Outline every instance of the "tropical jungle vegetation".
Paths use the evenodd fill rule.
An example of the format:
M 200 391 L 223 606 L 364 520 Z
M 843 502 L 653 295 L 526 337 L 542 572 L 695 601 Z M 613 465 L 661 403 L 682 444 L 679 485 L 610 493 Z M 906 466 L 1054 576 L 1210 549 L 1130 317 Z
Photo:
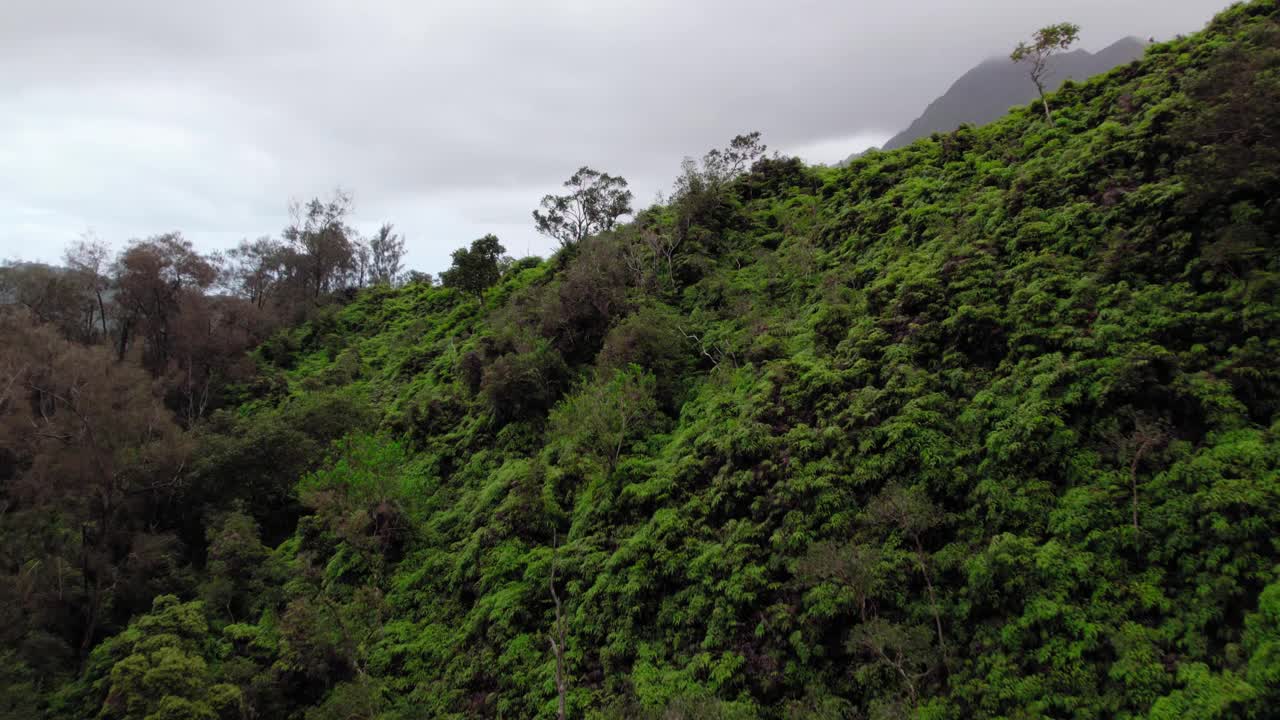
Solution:
M 1142 59 L 1013 110 L 1004 118 L 826 169 L 768 153 L 756 133 L 686 163 L 667 201 L 632 213 L 624 180 L 585 168 L 536 217 L 563 245 L 552 258 L 511 260 L 492 235 L 458 251 L 443 283 L 401 272 L 401 246 L 389 227 L 372 243 L 353 237 L 342 195 L 300 206 L 282 239 L 246 243 L 225 258 L 206 258 L 175 234 L 133 243 L 115 259 L 91 241 L 72 248 L 66 270 L 13 265 L 2 273 L 11 306 L 0 322 L 0 718 L 139 720 L 407 718 L 1267 718 L 1280 706 L 1280 27 L 1274 0 L 1232 6 L 1198 34 L 1150 46 Z

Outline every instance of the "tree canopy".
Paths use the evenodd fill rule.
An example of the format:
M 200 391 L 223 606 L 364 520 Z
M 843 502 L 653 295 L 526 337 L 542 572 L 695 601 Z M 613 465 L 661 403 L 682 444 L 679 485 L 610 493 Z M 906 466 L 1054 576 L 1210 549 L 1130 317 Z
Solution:
M 537 231 L 559 241 L 562 248 L 575 245 L 587 237 L 613 228 L 620 217 L 631 213 L 632 194 L 625 179 L 596 171 L 584 165 L 563 183 L 570 192 L 564 195 L 545 195 L 539 209 L 532 212 Z
M 482 299 L 484 290 L 496 284 L 500 278 L 505 250 L 496 236 L 489 234 L 472 242 L 469 248 L 459 248 L 452 253 L 452 266 L 440 275 L 445 287 L 453 287 Z
M 1049 59 L 1056 53 L 1067 50 L 1078 40 L 1080 27 L 1072 23 L 1060 23 L 1042 28 L 1036 31 L 1031 43 L 1020 42 L 1009 57 L 1015 63 L 1027 63 L 1029 67 L 1029 74 L 1039 93 L 1047 120 L 1053 120 L 1049 104 L 1045 96 L 1045 76 L 1049 69 Z

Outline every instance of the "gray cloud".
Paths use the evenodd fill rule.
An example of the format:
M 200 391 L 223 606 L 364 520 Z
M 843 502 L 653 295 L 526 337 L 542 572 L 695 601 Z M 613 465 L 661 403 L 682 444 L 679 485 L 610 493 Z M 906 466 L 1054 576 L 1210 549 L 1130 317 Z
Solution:
M 770 145 L 819 162 L 836 160 L 903 127 L 968 67 L 1004 51 L 1038 26 L 1067 18 L 1084 26 L 1083 46 L 1095 49 L 1128 34 L 1163 37 L 1200 28 L 1226 0 L 1006 0 L 878 2 L 859 0 L 710 0 L 348 3 L 329 0 L 187 4 L 136 0 L 16 0 L 5 8 L 0 37 L 0 256 L 54 259 L 65 243 L 90 226 L 113 243 L 177 228 L 209 249 L 281 229 L 289 198 L 322 194 L 339 185 L 354 192 L 362 228 L 393 220 L 409 239 L 412 265 L 438 271 L 452 249 L 488 231 L 498 232 L 512 252 L 545 251 L 550 244 L 534 237 L 527 215 L 540 197 L 583 163 L 630 178 L 642 205 L 669 184 L 683 155 L 697 155 L 742 131 L 759 129 Z

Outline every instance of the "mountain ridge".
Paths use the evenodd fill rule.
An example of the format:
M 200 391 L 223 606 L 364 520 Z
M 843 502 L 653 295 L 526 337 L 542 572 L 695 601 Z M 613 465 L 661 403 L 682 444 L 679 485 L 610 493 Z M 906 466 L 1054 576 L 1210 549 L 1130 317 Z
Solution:
M 885 142 L 883 150 L 897 149 L 936 132 L 949 132 L 964 124 L 984 125 L 1000 118 L 1012 107 L 1035 100 L 1037 93 L 1023 66 L 1004 58 L 993 57 L 983 61 L 960 77 L 940 96 L 929 104 L 923 113 L 905 129 Z M 1140 57 L 1147 44 L 1130 35 L 1094 53 L 1079 49 L 1055 56 L 1051 59 L 1046 82 L 1046 90 L 1055 91 L 1067 80 L 1082 81 Z
M 1007 57 L 994 56 L 982 61 L 955 80 L 944 93 L 929 103 L 922 114 L 878 148 L 883 151 L 897 149 L 936 132 L 950 132 L 964 124 L 983 125 L 996 120 L 1013 107 L 1034 100 L 1037 94 L 1023 67 L 1011 62 Z M 1127 36 L 1093 53 L 1079 49 L 1053 57 L 1046 87 L 1055 91 L 1067 80 L 1082 81 L 1141 57 L 1148 44 L 1135 36 Z M 850 156 L 842 162 L 846 163 L 863 155 L 865 151 Z

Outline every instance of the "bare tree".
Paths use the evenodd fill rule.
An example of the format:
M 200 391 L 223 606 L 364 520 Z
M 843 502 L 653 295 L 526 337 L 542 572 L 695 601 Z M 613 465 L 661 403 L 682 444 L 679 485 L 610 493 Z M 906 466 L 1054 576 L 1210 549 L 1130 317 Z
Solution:
M 1048 121 L 1052 121 L 1051 110 L 1046 98 L 1044 81 L 1048 70 L 1048 61 L 1057 52 L 1066 50 L 1077 41 L 1080 29 L 1078 25 L 1070 23 L 1062 23 L 1042 28 L 1036 31 L 1030 44 L 1021 41 L 1009 57 L 1015 63 L 1026 62 L 1030 64 L 1030 76 L 1038 91 Z

